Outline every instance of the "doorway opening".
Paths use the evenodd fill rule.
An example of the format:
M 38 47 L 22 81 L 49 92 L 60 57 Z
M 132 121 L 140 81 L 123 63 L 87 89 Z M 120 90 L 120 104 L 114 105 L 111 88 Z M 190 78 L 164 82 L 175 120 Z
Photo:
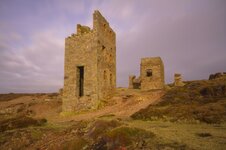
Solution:
M 76 81 L 78 81 L 79 95 L 80 97 L 84 95 L 84 66 L 79 66 L 78 68 L 77 66 L 78 74 L 78 80 Z

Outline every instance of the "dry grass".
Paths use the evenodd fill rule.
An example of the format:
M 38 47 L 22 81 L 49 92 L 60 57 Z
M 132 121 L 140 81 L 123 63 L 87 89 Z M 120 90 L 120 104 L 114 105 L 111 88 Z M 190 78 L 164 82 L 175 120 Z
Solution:
M 166 93 L 158 104 L 150 106 L 134 114 L 132 117 L 136 119 L 144 119 L 142 120 L 134 120 L 130 118 L 122 119 L 118 119 L 116 112 L 120 109 L 114 109 L 114 111 L 105 110 L 97 115 L 90 115 L 96 112 L 91 112 L 88 114 L 83 114 L 84 121 L 77 121 L 72 118 L 58 122 L 50 122 L 43 126 L 38 126 L 45 124 L 45 120 L 39 120 L 25 116 L 16 118 L 11 116 L 11 119 L 4 120 L 0 121 L 0 149 L 70 149 L 91 149 L 95 150 L 114 149 L 180 149 L 226 149 L 225 138 L 226 140 L 226 124 L 222 123 L 226 120 L 226 94 L 225 90 L 226 80 L 221 78 L 208 81 L 199 81 L 187 82 L 184 87 L 171 87 Z M 31 109 L 40 116 L 48 117 L 51 112 L 53 118 L 57 113 L 61 104 L 54 100 L 57 94 L 39 94 L 35 96 L 35 101 L 31 96 L 32 106 L 29 100 L 23 110 Z M 124 108 L 131 108 L 131 100 L 135 101 L 139 98 L 145 98 L 151 101 L 153 96 L 146 96 L 152 92 L 144 92 L 133 90 L 119 89 L 116 94 L 117 98 L 121 98 L 123 101 L 119 106 L 128 102 L 127 107 L 121 107 L 128 111 L 130 110 Z M 17 97 L 22 95 L 14 95 L 10 98 L 5 97 L 4 100 L 10 100 L 13 96 Z M 52 99 L 47 102 L 46 99 Z M 8 105 L 11 107 L 15 105 Z M 14 102 L 12 101 L 6 103 Z
M 7 94 L 0 94 L 0 101 L 8 101 L 18 98 L 25 96 L 33 96 L 38 98 L 44 96 L 46 96 L 50 98 L 56 98 L 58 95 L 58 93 L 29 93 L 31 94 L 25 93 L 9 93 Z
M 0 123 L 0 132 L 7 131 L 5 130 L 10 130 L 20 128 L 25 128 L 31 126 L 40 126 L 46 123 L 48 121 L 45 119 L 35 119 L 30 117 L 24 116 L 18 116 L 16 117 L 4 120 L 1 120 Z
M 136 113 L 132 115 L 132 118 L 137 119 L 150 120 L 163 119 L 173 121 L 182 121 L 180 120 L 189 121 L 195 121 L 197 120 L 201 122 L 212 123 L 220 123 L 226 120 L 226 78 L 220 78 L 222 79 L 208 80 L 188 82 L 184 87 L 174 87 L 168 91 L 166 93 L 162 98 L 161 102 L 155 105 L 151 105 L 144 109 L 143 109 Z
M 209 124 L 203 123 L 194 123 L 196 124 L 190 123 L 178 122 L 154 121 L 153 121 L 132 120 L 128 122 L 128 126 L 144 129 L 153 133 L 157 136 L 154 140 L 154 146 L 151 146 L 151 148 L 156 149 L 190 149 L 211 150 L 225 149 L 226 147 L 225 138 L 226 140 L 226 125 L 225 123 L 218 125 Z

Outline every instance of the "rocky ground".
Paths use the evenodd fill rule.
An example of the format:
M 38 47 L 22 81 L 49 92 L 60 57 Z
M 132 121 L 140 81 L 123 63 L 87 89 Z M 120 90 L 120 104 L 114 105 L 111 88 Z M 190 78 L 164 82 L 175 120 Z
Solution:
M 185 87 L 175 87 L 171 84 L 163 91 L 149 91 L 143 92 L 139 90 L 130 90 L 122 88 L 117 89 L 114 97 L 108 102 L 103 102 L 98 110 L 93 110 L 72 114 L 61 114 L 61 96 L 56 93 L 50 94 L 0 94 L 0 150 L 36 149 L 42 150 L 46 149 L 55 150 L 78 150 L 82 149 L 87 150 L 101 150 L 108 149 L 113 150 L 148 149 L 163 149 L 167 150 L 176 149 L 206 149 L 219 149 L 226 150 L 226 78 L 212 75 L 210 80 L 186 82 Z

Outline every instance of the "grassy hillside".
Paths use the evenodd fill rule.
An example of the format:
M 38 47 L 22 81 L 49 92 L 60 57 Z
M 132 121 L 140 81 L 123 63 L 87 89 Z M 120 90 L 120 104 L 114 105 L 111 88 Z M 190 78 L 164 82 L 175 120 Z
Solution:
M 60 115 L 62 103 L 61 96 L 55 93 L 47 94 L 0 94 L 0 150 L 17 149 L 45 149 L 54 150 L 58 149 L 67 150 L 110 150 L 114 150 L 161 149 L 171 149 L 182 150 L 199 149 L 208 150 L 217 149 L 221 150 L 226 148 L 226 78 L 213 75 L 210 80 L 196 81 L 186 82 L 185 87 L 176 87 L 169 85 L 168 91 L 145 91 L 129 89 L 118 89 L 115 95 L 112 99 L 111 105 L 106 105 L 97 110 L 88 111 L 67 116 Z M 131 114 L 133 119 L 130 118 Z
M 160 119 L 172 121 L 186 121 L 190 122 L 193 121 L 211 123 L 220 123 L 226 120 L 226 77 L 225 76 L 210 80 L 193 81 L 187 82 L 185 86 L 181 87 L 171 87 L 162 98 L 161 102 L 155 105 L 151 105 L 144 109 L 143 109 L 132 115 L 132 118 L 136 119 L 149 120 L 155 120 Z
M 13 100 L 17 98 L 19 98 L 25 96 L 34 96 L 38 97 L 45 96 L 54 97 L 58 96 L 58 93 L 29 93 L 31 94 L 25 93 L 10 93 L 6 94 L 0 94 L 0 102 L 3 101 L 8 101 Z

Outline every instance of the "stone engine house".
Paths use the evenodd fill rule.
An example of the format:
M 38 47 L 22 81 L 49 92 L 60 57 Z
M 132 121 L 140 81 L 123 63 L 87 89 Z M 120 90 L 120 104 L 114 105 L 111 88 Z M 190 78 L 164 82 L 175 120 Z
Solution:
M 93 30 L 88 27 L 77 24 L 77 34 L 73 34 L 65 39 L 65 69 L 63 95 L 63 111 L 79 111 L 85 109 L 89 109 L 96 108 L 101 100 L 110 97 L 114 91 L 116 87 L 116 34 L 110 26 L 106 19 L 102 16 L 100 12 L 96 10 L 93 14 Z
M 163 89 L 165 85 L 164 74 L 164 65 L 160 57 L 150 57 L 148 58 L 143 58 L 141 59 L 140 70 L 140 77 L 136 78 L 136 76 L 132 75 L 129 78 L 129 88 L 135 89 L 148 90 Z

